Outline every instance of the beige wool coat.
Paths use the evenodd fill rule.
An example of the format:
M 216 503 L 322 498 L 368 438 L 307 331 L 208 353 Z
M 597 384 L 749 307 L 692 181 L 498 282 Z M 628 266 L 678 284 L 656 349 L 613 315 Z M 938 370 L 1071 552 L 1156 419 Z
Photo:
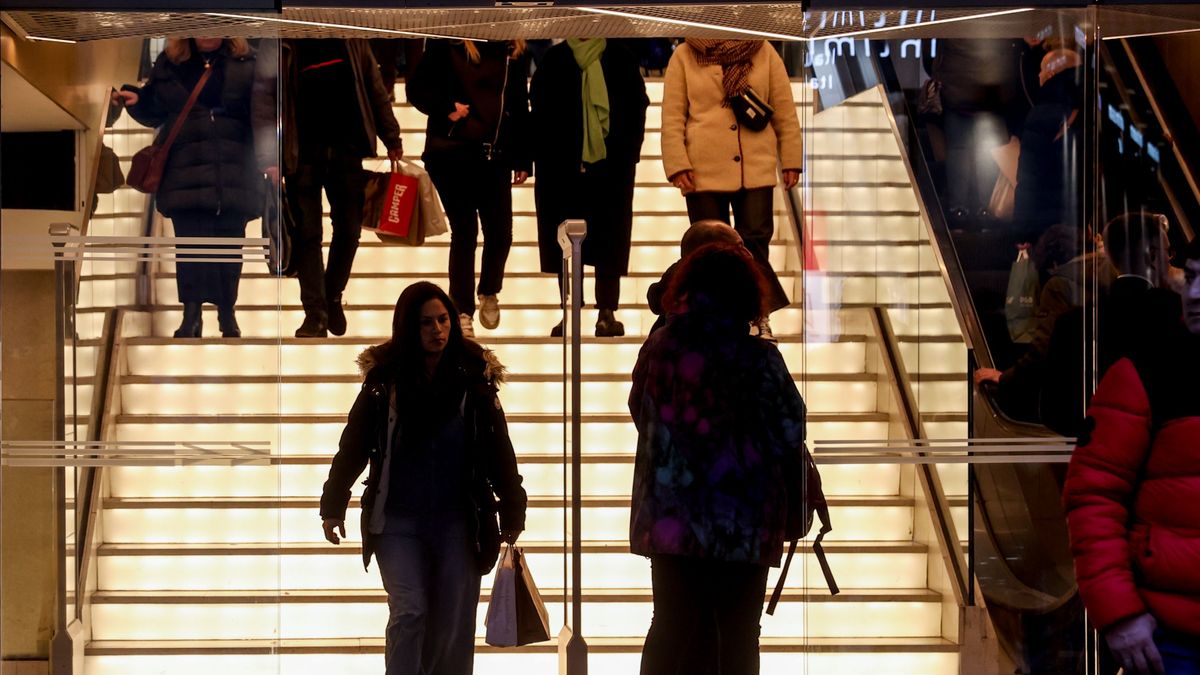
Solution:
M 691 47 L 681 44 L 674 52 L 665 74 L 662 110 L 662 152 L 665 172 L 669 179 L 682 171 L 693 170 L 696 191 L 728 192 L 776 186 L 779 168 L 800 170 L 803 166 L 802 138 L 789 80 L 783 61 L 774 48 L 767 44 L 754 55 L 749 85 L 775 109 L 771 124 L 761 131 L 744 130 L 737 122 L 731 108 L 722 104 L 725 97 L 722 81 L 722 68 L 718 65 L 703 66 L 698 63 Z

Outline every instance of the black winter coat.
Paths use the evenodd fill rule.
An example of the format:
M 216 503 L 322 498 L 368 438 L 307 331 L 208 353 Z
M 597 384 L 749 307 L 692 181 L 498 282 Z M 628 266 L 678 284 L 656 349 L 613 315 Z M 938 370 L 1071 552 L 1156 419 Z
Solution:
M 471 471 L 470 491 L 475 515 L 476 560 L 481 575 L 489 572 L 495 564 L 500 550 L 500 529 L 523 531 L 527 498 L 518 469 L 504 414 L 497 396 L 497 384 L 504 368 L 474 342 L 466 341 L 466 352 L 459 359 L 458 372 L 467 382 L 464 406 Z M 363 563 L 368 566 L 375 549 L 375 538 L 369 525 L 377 498 L 388 477 L 384 470 L 388 448 L 389 406 L 395 382 L 373 363 L 375 348 L 370 348 L 360 358 L 360 365 L 366 372 L 364 384 L 351 410 L 321 496 L 320 513 L 322 518 L 344 520 L 353 485 L 365 468 L 370 467 L 362 499 L 361 531 L 363 538 Z
M 527 56 L 512 57 L 508 42 L 476 43 L 481 56 L 479 63 L 470 63 L 462 44 L 443 40 L 428 40 L 424 54 L 405 86 L 408 101 L 428 117 L 425 149 L 422 157 L 426 161 L 469 159 L 481 157 L 484 144 L 492 144 L 499 160 L 514 171 L 531 171 L 532 161 L 529 146 L 529 119 L 527 81 L 528 65 Z M 470 106 L 470 114 L 454 123 L 447 116 L 456 110 L 455 102 Z
M 251 104 L 256 65 L 255 53 L 236 58 L 224 47 L 209 57 L 214 71 L 171 148 L 156 197 L 157 210 L 167 217 L 184 212 L 206 214 L 242 214 L 248 221 L 258 216 L 262 208 L 261 188 L 263 181 L 255 166 L 251 117 Z M 162 143 L 184 107 L 196 80 L 187 78 L 203 67 L 203 57 L 195 51 L 187 63 L 174 64 L 164 54 L 159 56 L 146 83 L 139 89 L 139 103 L 128 108 L 130 115 L 143 126 L 160 127 L 156 142 Z
M 598 273 L 627 275 L 632 229 L 632 206 L 635 178 L 645 134 L 646 112 L 649 102 L 637 57 L 624 46 L 610 39 L 600 59 L 610 103 L 610 128 L 605 140 L 607 158 L 585 168 L 581 162 L 583 139 L 582 73 L 568 44 L 562 42 L 547 51 L 532 79 L 530 94 L 534 157 L 538 178 L 535 184 L 541 271 L 554 272 L 561 268 L 562 255 L 557 240 L 557 226 L 567 218 L 582 218 L 588 222 L 588 234 L 583 243 L 583 263 L 595 266 Z
M 568 44 L 560 43 L 547 51 L 532 79 L 530 87 L 531 127 L 538 131 L 533 137 L 534 158 L 539 174 L 568 170 L 578 172 L 583 146 L 582 73 Z M 637 57 L 622 44 L 609 40 L 600 60 L 609 96 L 610 110 L 610 130 L 605 139 L 607 161 L 633 165 L 639 161 L 645 134 L 646 112 L 649 102 Z

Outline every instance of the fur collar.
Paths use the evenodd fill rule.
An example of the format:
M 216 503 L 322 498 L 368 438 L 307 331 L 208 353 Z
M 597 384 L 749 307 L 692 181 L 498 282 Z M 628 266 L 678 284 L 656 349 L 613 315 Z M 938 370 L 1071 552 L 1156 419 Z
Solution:
M 507 369 L 492 350 L 486 349 L 472 339 L 464 338 L 463 363 L 464 368 L 470 373 L 479 373 L 487 382 L 498 385 L 505 381 L 507 374 Z M 369 347 L 361 352 L 356 360 L 361 377 L 365 380 L 375 368 L 385 345 L 380 344 Z

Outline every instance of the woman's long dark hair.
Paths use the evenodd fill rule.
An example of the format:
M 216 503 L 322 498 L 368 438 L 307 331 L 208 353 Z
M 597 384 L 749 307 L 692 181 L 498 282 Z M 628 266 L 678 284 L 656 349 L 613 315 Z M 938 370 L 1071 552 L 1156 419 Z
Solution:
M 420 372 L 425 354 L 421 345 L 420 330 L 421 308 L 431 300 L 439 300 L 445 307 L 450 317 L 450 334 L 443 356 L 455 356 L 462 352 L 464 338 L 455 305 L 447 294 L 438 286 L 425 280 L 410 285 L 400 295 L 393 315 L 391 339 L 372 350 L 376 366 L 382 368 L 393 377 L 408 377 Z

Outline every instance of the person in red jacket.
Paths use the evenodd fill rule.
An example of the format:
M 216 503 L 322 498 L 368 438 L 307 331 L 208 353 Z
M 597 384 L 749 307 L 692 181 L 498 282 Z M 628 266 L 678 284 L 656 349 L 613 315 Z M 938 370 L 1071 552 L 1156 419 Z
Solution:
M 1111 367 L 1102 380 L 1090 405 L 1088 418 L 1068 468 L 1064 497 L 1080 595 L 1093 621 L 1127 674 L 1200 675 L 1200 507 L 1200 341 L 1200 241 L 1198 237 L 1187 249 L 1182 320 L 1165 335 L 1152 335 Z

